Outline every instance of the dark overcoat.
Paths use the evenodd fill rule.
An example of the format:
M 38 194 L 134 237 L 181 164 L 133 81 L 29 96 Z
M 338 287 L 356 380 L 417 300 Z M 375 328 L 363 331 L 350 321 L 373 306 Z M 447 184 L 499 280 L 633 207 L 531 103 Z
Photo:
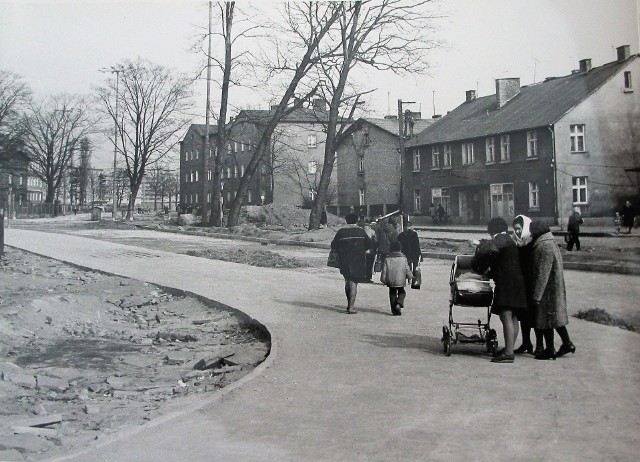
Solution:
M 366 250 L 370 249 L 372 245 L 372 241 L 363 229 L 355 225 L 347 225 L 347 227 L 341 228 L 336 234 L 331 244 L 331 248 L 339 253 L 339 269 L 344 278 L 356 282 L 362 282 L 367 281 L 366 260 Z
M 551 232 L 547 232 L 538 237 L 532 244 L 532 296 L 534 304 L 538 304 L 535 315 L 534 326 L 541 329 L 549 329 L 561 327 L 568 324 L 565 283 L 564 278 L 562 257 L 557 244 Z
M 402 252 L 405 256 L 409 263 L 416 264 L 420 261 L 421 257 L 421 251 L 420 247 L 418 234 L 412 229 L 406 229 L 398 235 L 397 239 L 401 244 L 402 248 Z

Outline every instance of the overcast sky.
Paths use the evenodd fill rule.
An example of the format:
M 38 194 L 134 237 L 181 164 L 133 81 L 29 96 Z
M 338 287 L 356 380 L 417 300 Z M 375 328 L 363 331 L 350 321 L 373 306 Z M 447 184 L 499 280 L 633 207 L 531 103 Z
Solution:
M 639 0 L 443 0 L 441 9 L 448 17 L 439 24 L 438 38 L 445 43 L 445 47 L 433 53 L 430 74 L 401 78 L 390 75 L 372 75 L 368 86 L 378 90 L 367 99 L 372 116 L 384 116 L 389 108 L 394 113 L 399 98 L 417 102 L 412 107 L 428 118 L 434 113 L 444 114 L 463 102 L 466 90 L 478 89 L 478 97 L 495 93 L 495 78 L 519 77 L 523 86 L 550 76 L 566 75 L 576 68 L 580 59 L 591 58 L 593 67 L 615 60 L 615 46 L 630 45 L 632 53 L 639 53 Z M 63 92 L 88 93 L 106 77 L 98 70 L 128 58 L 140 57 L 193 74 L 202 62 L 202 57 L 189 52 L 195 36 L 206 26 L 208 15 L 207 1 L 194 0 L 117 1 L 97 0 L 69 1 L 46 0 L 36 1 L 0 0 L 0 67 L 21 74 L 37 97 Z M 247 101 L 234 101 L 238 106 L 267 108 L 269 96 L 254 94 L 242 97 Z M 107 143 L 96 143 L 97 167 L 108 166 L 110 148 Z M 202 103 L 194 112 L 204 112 L 205 83 L 196 89 Z M 251 2 L 244 1 L 243 8 L 251 8 Z

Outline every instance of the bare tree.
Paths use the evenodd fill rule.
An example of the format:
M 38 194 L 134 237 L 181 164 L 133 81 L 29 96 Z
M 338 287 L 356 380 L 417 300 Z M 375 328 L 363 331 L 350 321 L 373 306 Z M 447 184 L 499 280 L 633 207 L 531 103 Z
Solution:
M 126 61 L 115 66 L 119 74 L 119 86 L 114 78 L 108 79 L 105 87 L 98 88 L 98 95 L 103 105 L 103 109 L 116 125 L 118 136 L 118 153 L 122 156 L 128 181 L 129 195 L 127 218 L 132 220 L 135 200 L 147 169 L 165 157 L 179 141 L 178 134 L 190 123 L 186 116 L 190 106 L 192 78 L 139 58 L 136 62 Z M 116 112 L 116 100 L 120 107 Z M 116 96 L 116 86 L 119 92 Z
M 267 66 L 267 81 L 274 81 L 284 77 L 290 79 L 276 108 L 261 120 L 252 121 L 261 128 L 261 135 L 254 152 L 240 181 L 227 218 L 227 226 L 231 227 L 237 225 L 241 207 L 244 201 L 250 182 L 264 158 L 270 151 L 271 144 L 270 139 L 278 124 L 287 115 L 300 108 L 318 92 L 319 83 L 308 85 L 304 94 L 294 100 L 293 104 L 289 105 L 297 91 L 300 83 L 309 75 L 311 70 L 320 62 L 320 55 L 331 54 L 334 50 L 320 49 L 324 39 L 338 19 L 343 8 L 342 3 L 336 2 L 310 2 L 285 4 L 285 18 L 287 25 L 287 31 L 280 31 L 273 35 L 274 41 L 270 47 L 270 51 L 275 50 L 276 56 Z M 281 41 L 279 32 L 288 35 L 287 40 Z
M 0 69 L 0 162 L 6 161 L 11 150 L 15 149 L 18 145 L 21 131 L 20 116 L 21 112 L 26 109 L 31 96 L 31 92 L 27 85 L 20 76 L 12 72 Z
M 22 137 L 24 148 L 31 158 L 30 167 L 35 175 L 46 184 L 46 192 L 45 203 L 53 203 L 59 192 L 60 186 L 68 172 L 69 166 L 74 152 L 80 148 L 81 140 L 96 132 L 97 121 L 94 115 L 91 105 L 84 96 L 62 94 L 48 98 L 40 103 L 30 103 L 22 121 L 23 133 Z
M 321 66 L 318 67 L 321 77 L 328 84 L 323 87 L 324 96 L 329 105 L 324 161 L 316 198 L 310 214 L 309 229 L 317 229 L 320 225 L 320 218 L 326 202 L 326 197 L 333 169 L 336 148 L 347 125 L 339 119 L 351 120 L 355 110 L 361 100 L 362 92 L 346 93 L 352 71 L 360 65 L 382 71 L 391 71 L 397 74 L 416 73 L 423 73 L 428 69 L 427 53 L 438 44 L 432 37 L 434 16 L 427 7 L 431 0 L 410 3 L 403 0 L 383 0 L 378 2 L 368 1 L 357 1 L 344 4 L 337 26 L 338 33 L 328 37 L 340 43 L 339 51 L 333 54 L 322 56 Z

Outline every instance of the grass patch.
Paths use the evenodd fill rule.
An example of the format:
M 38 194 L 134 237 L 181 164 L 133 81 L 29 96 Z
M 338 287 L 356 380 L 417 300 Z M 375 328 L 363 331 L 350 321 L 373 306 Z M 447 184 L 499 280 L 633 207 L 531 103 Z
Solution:
M 600 324 L 618 327 L 624 329 L 634 332 L 636 332 L 635 328 L 621 317 L 616 315 L 611 315 L 603 309 L 597 307 L 584 311 L 580 310 L 575 316 L 577 318 Z
M 299 268 L 309 266 L 307 262 L 298 259 L 285 257 L 277 253 L 265 250 L 249 249 L 214 250 L 207 249 L 203 250 L 190 250 L 186 252 L 187 255 L 244 264 L 258 267 L 281 268 Z

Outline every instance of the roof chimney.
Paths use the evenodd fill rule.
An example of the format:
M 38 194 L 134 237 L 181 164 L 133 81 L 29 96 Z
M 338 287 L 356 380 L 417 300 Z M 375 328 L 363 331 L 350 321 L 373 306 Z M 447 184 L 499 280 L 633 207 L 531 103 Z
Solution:
M 503 78 L 501 79 L 496 79 L 496 92 L 498 107 L 502 107 L 511 99 L 517 95 L 520 91 L 520 78 Z
M 472 101 L 472 100 L 476 99 L 476 91 L 474 90 L 470 90 L 466 91 L 466 102 Z
M 592 59 L 583 59 L 579 61 L 579 68 L 580 72 L 585 73 L 592 69 L 591 60 Z
M 630 55 L 630 46 L 628 45 L 624 45 L 616 48 L 617 52 L 617 59 L 619 62 L 628 59 Z

